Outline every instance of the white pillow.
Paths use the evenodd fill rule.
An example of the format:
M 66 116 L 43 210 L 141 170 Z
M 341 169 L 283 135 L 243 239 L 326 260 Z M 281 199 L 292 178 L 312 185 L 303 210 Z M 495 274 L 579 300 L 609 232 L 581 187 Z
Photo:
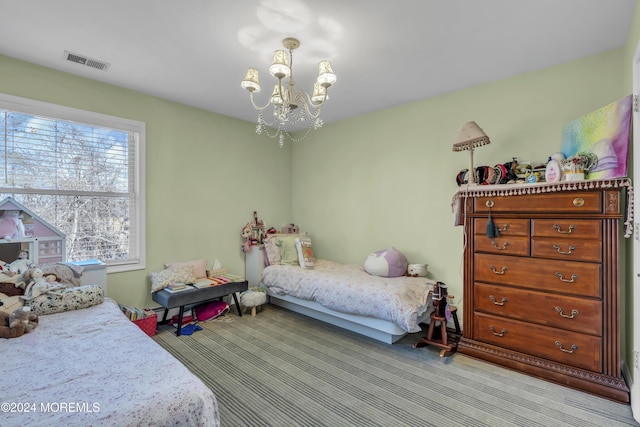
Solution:
M 165 268 L 171 268 L 187 266 L 193 266 L 193 273 L 196 279 L 205 278 L 207 277 L 206 268 L 207 264 L 207 260 L 203 259 L 190 261 L 180 262 L 170 262 L 165 264 Z
M 169 284 L 176 283 L 181 283 L 190 284 L 195 282 L 196 278 L 194 277 L 193 268 L 191 265 L 169 268 L 156 272 L 149 273 L 149 277 L 151 282 L 151 293 L 156 292 L 166 288 Z

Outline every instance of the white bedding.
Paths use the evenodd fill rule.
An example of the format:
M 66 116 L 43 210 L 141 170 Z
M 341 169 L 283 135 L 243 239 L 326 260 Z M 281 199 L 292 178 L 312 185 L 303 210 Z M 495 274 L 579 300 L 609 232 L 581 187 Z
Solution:
M 104 303 L 89 308 L 39 317 L 39 325 L 33 331 L 18 338 L 0 340 L 0 346 L 3 362 L 3 388 L 0 394 L 0 425 L 5 426 L 138 426 L 142 425 L 165 426 L 171 425 L 216 426 L 220 424 L 217 402 L 213 393 L 180 362 L 167 352 L 125 317 L 112 299 L 106 298 Z
M 286 265 L 273 265 L 264 268 L 261 284 L 277 294 L 315 301 L 326 307 L 339 312 L 369 316 L 394 322 L 406 332 L 420 332 L 419 320 L 431 305 L 430 294 L 435 282 L 424 277 L 406 277 L 386 278 L 367 274 L 362 265 L 345 265 L 322 259 L 316 260 L 314 269 L 304 269 L 298 266 Z

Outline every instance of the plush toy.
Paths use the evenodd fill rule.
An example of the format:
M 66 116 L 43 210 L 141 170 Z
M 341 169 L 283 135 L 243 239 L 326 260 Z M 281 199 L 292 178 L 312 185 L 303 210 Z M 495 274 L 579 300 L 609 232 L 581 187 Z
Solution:
M 25 328 L 23 324 L 21 324 L 15 327 L 9 327 L 9 319 L 11 315 L 10 313 L 0 312 L 0 338 L 15 338 L 21 336 L 25 333 Z
M 408 263 L 406 257 L 403 253 L 393 247 L 389 249 L 382 250 L 369 254 L 364 264 L 365 271 L 369 274 L 384 277 L 397 277 L 405 275 L 407 271 Z
M 29 255 L 28 251 L 24 250 L 20 250 L 17 255 L 17 259 L 12 262 L 8 265 L 10 274 L 8 275 L 12 276 L 15 274 L 23 274 L 32 266 L 29 259 Z
M 24 237 L 25 233 L 24 225 L 20 216 L 20 210 L 5 210 L 3 214 L 0 217 L 0 238 L 2 238 L 9 241 L 16 238 L 20 238 Z
M 26 286 L 24 297 L 27 299 L 31 299 L 48 292 L 61 289 L 63 287 L 57 283 L 55 279 L 55 275 L 49 275 L 45 278 L 41 268 L 36 268 L 30 271 L 31 282 Z
M 8 327 L 11 329 L 16 328 L 22 326 L 24 329 L 24 333 L 30 332 L 37 326 L 38 322 L 38 316 L 32 313 L 31 312 L 31 308 L 28 306 L 24 306 L 10 313 L 8 320 Z
M 242 248 L 243 252 L 247 253 L 251 251 L 251 242 L 253 225 L 250 221 L 250 223 L 248 223 L 243 227 L 241 231 L 241 235 L 245 240 L 242 246 Z

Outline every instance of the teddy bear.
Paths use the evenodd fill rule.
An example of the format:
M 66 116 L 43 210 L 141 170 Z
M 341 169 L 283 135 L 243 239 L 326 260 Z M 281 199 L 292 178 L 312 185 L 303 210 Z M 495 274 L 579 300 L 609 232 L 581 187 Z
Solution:
M 5 210 L 0 217 L 0 238 L 10 241 L 16 238 L 21 238 L 25 236 L 25 230 L 24 225 L 20 216 L 20 210 Z
M 4 312 L 0 312 L 0 338 L 15 338 L 32 331 L 38 324 L 38 315 L 31 313 L 31 307 L 25 306 L 15 310 L 10 314 Z

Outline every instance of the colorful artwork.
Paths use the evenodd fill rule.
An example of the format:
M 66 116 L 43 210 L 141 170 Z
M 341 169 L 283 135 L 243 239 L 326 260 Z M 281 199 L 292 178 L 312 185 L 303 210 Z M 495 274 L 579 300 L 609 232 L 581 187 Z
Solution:
M 628 154 L 630 139 L 631 107 L 631 95 L 581 117 L 565 125 L 563 129 L 562 148 L 562 153 L 567 157 L 582 153 L 594 153 L 598 159 L 598 163 L 588 174 L 587 179 L 604 179 L 626 177 L 627 173 Z

